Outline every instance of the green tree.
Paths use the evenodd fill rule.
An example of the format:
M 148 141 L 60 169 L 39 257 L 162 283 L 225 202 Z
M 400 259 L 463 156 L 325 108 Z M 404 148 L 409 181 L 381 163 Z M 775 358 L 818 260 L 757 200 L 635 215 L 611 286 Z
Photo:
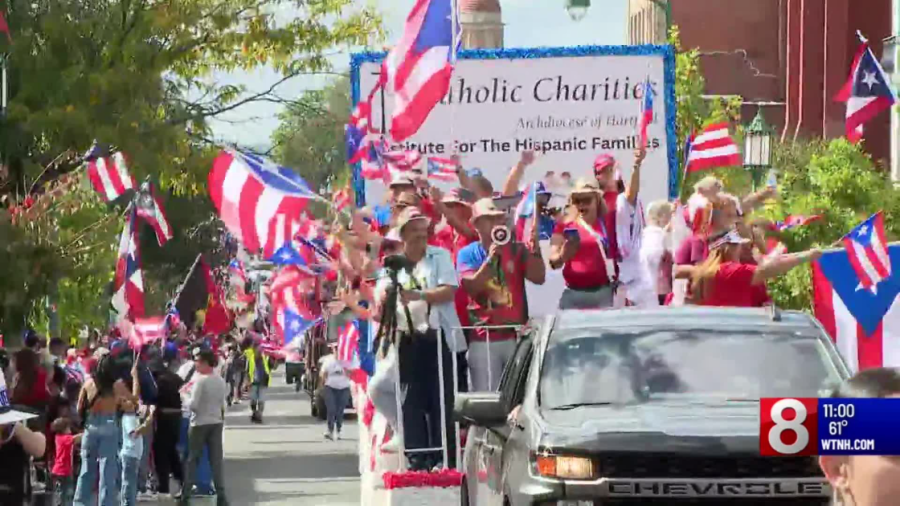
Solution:
M 144 235 L 146 286 L 167 294 L 184 273 L 181 256 L 207 246 L 198 237 L 215 243 L 218 232 L 206 194 L 206 175 L 217 148 L 210 141 L 209 119 L 248 104 L 273 101 L 293 103 L 278 96 L 279 86 L 299 76 L 332 73 L 328 59 L 332 51 L 348 46 L 365 46 L 382 35 L 379 15 L 351 0 L 312 0 L 300 3 L 292 0 L 37 0 L 33 2 L 10 2 L 8 17 L 14 42 L 9 51 L 9 107 L 0 121 L 0 152 L 4 158 L 0 176 L 0 200 L 17 209 L 31 208 L 13 221 L 1 218 L 0 233 L 12 261 L 0 263 L 0 282 L 7 301 L 0 319 L 0 331 L 14 336 L 28 315 L 34 315 L 58 285 L 58 306 L 67 331 L 105 319 L 113 268 L 124 203 L 107 206 L 85 186 L 59 184 L 62 176 L 80 170 L 79 156 L 95 138 L 128 153 L 130 172 L 141 181 L 145 176 L 158 181 L 171 197 L 167 203 L 177 238 L 167 250 L 155 253 Z M 283 77 L 269 89 L 251 90 L 215 81 L 214 73 L 273 66 Z M 185 213 L 174 211 L 183 197 Z
M 348 182 L 350 170 L 347 164 L 344 142 L 344 128 L 351 109 L 349 78 L 338 78 L 321 90 L 307 92 L 295 103 L 288 106 L 280 116 L 281 123 L 272 136 L 275 157 L 284 165 L 298 169 L 313 187 L 326 187 L 330 185 L 335 188 Z
M 676 54 L 676 67 L 675 90 L 677 103 L 676 120 L 677 141 L 679 160 L 684 160 L 684 147 L 688 136 L 711 124 L 725 121 L 739 127 L 741 98 L 718 98 L 712 99 L 705 97 L 705 80 L 702 73 L 699 52 L 696 48 L 687 50 L 681 44 L 678 26 L 673 26 L 669 33 L 669 43 L 674 47 Z M 680 181 L 681 197 L 686 198 L 692 191 L 692 184 L 699 178 L 710 174 L 723 178 L 730 188 L 749 186 L 749 175 L 728 168 L 696 175 L 689 174 L 686 181 Z M 679 180 L 683 177 L 683 167 L 680 168 Z
M 782 234 L 782 240 L 790 251 L 801 251 L 812 247 L 831 248 L 845 234 L 870 215 L 880 210 L 885 211 L 885 226 L 889 240 L 900 236 L 900 194 L 883 171 L 877 170 L 869 155 L 865 153 L 860 145 L 855 145 L 843 138 L 830 141 L 816 140 L 780 145 L 775 153 L 775 165 L 782 172 L 779 198 L 767 205 L 762 214 L 774 220 L 780 220 L 789 215 L 822 215 L 822 219 L 806 226 L 789 230 Z M 775 302 L 781 306 L 796 309 L 811 309 L 811 277 L 809 268 L 799 268 L 771 282 L 769 288 Z

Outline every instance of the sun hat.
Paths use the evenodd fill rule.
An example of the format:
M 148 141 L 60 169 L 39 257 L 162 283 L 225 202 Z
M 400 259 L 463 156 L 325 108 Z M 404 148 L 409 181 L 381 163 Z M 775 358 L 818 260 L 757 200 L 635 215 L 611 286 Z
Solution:
M 735 230 L 731 230 L 721 235 L 710 239 L 709 249 L 712 250 L 731 244 L 745 244 L 750 242 L 750 240 L 742 236 Z
M 572 195 L 577 194 L 594 193 L 599 194 L 601 190 L 599 184 L 595 179 L 582 177 L 577 180 L 573 188 L 570 192 Z
M 422 220 L 430 223 L 430 219 L 426 216 L 416 207 L 406 207 L 399 215 L 397 222 L 396 230 L 401 234 L 406 225 L 413 221 Z
M 393 188 L 397 186 L 415 186 L 415 182 L 409 176 L 405 175 L 398 175 L 397 177 L 393 178 L 389 185 L 389 188 Z
M 507 214 L 497 208 L 492 198 L 481 198 L 472 205 L 473 214 L 471 219 L 473 222 L 482 217 L 489 216 L 504 216 Z
M 471 205 L 474 200 L 474 195 L 468 190 L 461 188 L 453 188 L 445 194 L 442 200 L 442 203 L 447 204 L 456 204 Z
M 0 374 L 0 425 L 6 425 L 39 417 L 37 414 L 22 410 L 13 408 L 9 400 L 10 395 L 6 384 L 5 375 Z

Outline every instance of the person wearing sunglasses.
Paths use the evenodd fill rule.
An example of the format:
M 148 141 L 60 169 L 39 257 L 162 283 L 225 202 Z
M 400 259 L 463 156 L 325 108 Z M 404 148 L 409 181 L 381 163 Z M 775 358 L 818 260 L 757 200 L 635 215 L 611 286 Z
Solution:
M 604 201 L 599 183 L 595 179 L 581 178 L 576 182 L 569 199 L 569 215 L 557 225 L 551 238 L 550 267 L 555 270 L 562 268 L 566 287 L 560 299 L 559 309 L 587 309 L 612 307 L 616 282 L 615 246 L 609 234 L 611 220 Z

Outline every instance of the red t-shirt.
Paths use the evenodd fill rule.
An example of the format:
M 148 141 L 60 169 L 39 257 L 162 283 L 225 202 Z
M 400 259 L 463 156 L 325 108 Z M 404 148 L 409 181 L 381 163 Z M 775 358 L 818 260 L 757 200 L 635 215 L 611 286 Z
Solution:
M 580 239 L 580 246 L 574 257 L 563 265 L 563 277 L 568 287 L 574 289 L 592 289 L 609 284 L 609 277 L 607 273 L 606 264 L 601 256 L 600 245 L 595 237 L 597 235 L 608 238 L 608 227 L 606 231 L 599 221 L 595 223 L 593 227 L 595 234 L 588 231 L 578 221 L 570 223 L 558 222 L 554 230 L 554 234 L 563 235 L 566 228 L 574 228 L 578 230 Z M 610 248 L 607 246 L 606 255 L 608 259 Z
M 74 440 L 75 436 L 71 434 L 57 434 L 54 439 L 55 449 L 55 453 L 53 465 L 51 472 L 53 476 L 64 477 L 72 476 L 73 466 Z
M 758 266 L 752 264 L 732 262 L 725 262 L 720 265 L 712 284 L 710 292 L 700 304 L 706 306 L 753 307 L 761 307 L 768 297 L 765 290 L 765 285 L 752 285 L 752 278 Z
M 40 365 L 37 371 L 35 380 L 29 391 L 25 392 L 20 392 L 14 389 L 14 398 L 11 400 L 13 404 L 19 404 L 25 406 L 38 408 L 45 407 L 50 400 L 50 395 L 47 386 L 48 380 L 47 371 Z
M 708 256 L 708 244 L 705 238 L 696 234 L 692 234 L 680 244 L 674 255 L 674 261 L 676 265 L 696 265 L 704 261 Z
M 499 261 L 494 263 L 492 270 L 492 278 L 481 293 L 470 294 L 468 308 L 470 324 L 476 326 L 494 326 L 521 325 L 527 322 L 528 312 L 525 288 L 525 277 L 527 258 L 527 249 L 521 243 L 511 243 L 501 248 Z M 475 242 L 460 250 L 457 259 L 457 268 L 461 277 L 474 274 L 487 259 L 487 252 L 480 242 Z M 490 333 L 491 340 L 503 340 L 515 338 L 516 334 L 513 330 L 497 330 Z M 487 340 L 487 330 L 477 328 L 472 339 L 482 341 Z

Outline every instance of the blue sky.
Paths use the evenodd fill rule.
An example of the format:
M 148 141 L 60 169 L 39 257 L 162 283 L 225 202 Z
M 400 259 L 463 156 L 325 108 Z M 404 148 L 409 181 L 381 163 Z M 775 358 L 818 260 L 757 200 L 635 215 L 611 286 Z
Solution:
M 599 44 L 624 44 L 626 39 L 626 16 L 627 0 L 595 0 L 586 17 L 579 22 L 571 21 L 565 9 L 565 0 L 501 0 L 505 25 L 505 43 L 507 47 L 562 46 Z M 281 108 L 274 104 L 255 104 L 233 111 L 218 121 L 212 122 L 216 137 L 226 142 L 234 142 L 251 146 L 266 146 L 269 142 L 270 133 L 278 126 L 277 115 Z M 415 0 L 370 0 L 384 15 L 388 38 L 386 44 L 392 44 L 402 31 L 404 20 Z M 265 90 L 280 77 L 270 69 L 259 69 L 252 72 L 240 72 L 216 77 L 220 82 L 246 85 L 251 90 Z M 321 87 L 326 80 L 319 77 L 300 77 L 279 87 L 279 95 L 285 98 L 295 97 L 305 90 Z M 342 72 L 347 70 L 351 50 L 347 50 L 333 59 L 335 70 Z

